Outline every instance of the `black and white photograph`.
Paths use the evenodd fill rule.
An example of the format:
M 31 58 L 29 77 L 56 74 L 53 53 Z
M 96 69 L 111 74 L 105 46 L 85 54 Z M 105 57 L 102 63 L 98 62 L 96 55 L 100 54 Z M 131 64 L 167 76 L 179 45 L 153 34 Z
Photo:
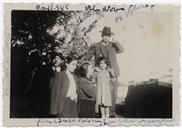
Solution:
M 179 11 L 179 7 L 171 5 L 169 9 L 166 5 L 148 4 L 109 5 L 85 4 L 81 5 L 61 4 L 34 4 L 33 9 L 20 9 L 11 7 L 10 16 L 10 21 L 6 20 L 10 25 L 10 34 L 4 33 L 9 37 L 7 41 L 10 50 L 9 57 L 9 106 L 7 106 L 9 113 L 8 118 L 12 119 L 57 118 L 69 118 L 118 119 L 174 119 L 174 103 L 177 104 L 174 98 L 178 97 L 177 92 L 179 86 L 177 61 L 179 52 L 178 46 L 179 40 L 178 35 L 178 23 L 175 19 L 178 13 L 173 13 Z

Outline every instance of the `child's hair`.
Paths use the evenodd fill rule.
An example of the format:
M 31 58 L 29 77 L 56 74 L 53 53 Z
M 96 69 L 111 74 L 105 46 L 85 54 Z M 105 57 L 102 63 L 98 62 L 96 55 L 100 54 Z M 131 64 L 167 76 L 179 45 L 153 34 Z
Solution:
M 104 57 L 100 57 L 99 56 L 97 65 L 100 66 L 100 62 L 102 61 L 106 61 L 105 62 L 107 66 L 107 67 L 111 67 L 110 66 L 108 62 L 108 59 Z

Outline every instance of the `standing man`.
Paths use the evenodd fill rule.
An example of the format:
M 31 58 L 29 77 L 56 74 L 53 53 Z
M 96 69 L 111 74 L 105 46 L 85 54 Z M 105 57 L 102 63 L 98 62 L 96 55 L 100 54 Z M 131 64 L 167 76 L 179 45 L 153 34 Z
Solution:
M 118 83 L 117 78 L 119 75 L 119 69 L 116 57 L 117 52 L 118 53 L 122 53 L 124 51 L 122 45 L 120 43 L 116 42 L 112 42 L 111 39 L 111 35 L 113 35 L 113 34 L 110 27 L 104 27 L 101 35 L 102 36 L 102 40 L 99 42 L 91 46 L 91 52 L 94 54 L 95 58 L 95 62 L 97 65 L 99 57 L 103 57 L 108 59 L 107 60 L 112 69 L 114 69 L 115 77 L 111 82 L 112 82 L 113 88 L 111 91 L 112 93 L 112 107 L 110 109 L 112 118 L 114 116 L 115 116 L 116 97 L 117 91 L 117 87 Z

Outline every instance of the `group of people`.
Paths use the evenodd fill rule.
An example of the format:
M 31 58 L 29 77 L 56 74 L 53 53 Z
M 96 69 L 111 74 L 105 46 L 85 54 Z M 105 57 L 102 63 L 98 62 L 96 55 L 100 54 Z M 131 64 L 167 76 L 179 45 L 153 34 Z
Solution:
M 112 32 L 110 27 L 104 27 L 102 33 L 102 39 L 100 42 L 93 44 L 90 48 L 90 53 L 95 56 L 95 65 L 89 62 L 84 62 L 81 66 L 77 67 L 78 59 L 73 56 L 69 56 L 64 59 L 60 53 L 54 53 L 53 65 L 52 67 L 53 75 L 50 80 L 50 113 L 53 117 L 66 118 L 95 118 L 97 113 L 99 115 L 103 118 L 108 118 L 115 115 L 116 96 L 117 86 L 117 78 L 119 75 L 119 69 L 116 58 L 116 53 L 122 53 L 123 49 L 122 45 L 117 42 L 113 42 L 109 39 L 111 39 Z M 65 70 L 61 69 L 61 65 L 64 60 Z

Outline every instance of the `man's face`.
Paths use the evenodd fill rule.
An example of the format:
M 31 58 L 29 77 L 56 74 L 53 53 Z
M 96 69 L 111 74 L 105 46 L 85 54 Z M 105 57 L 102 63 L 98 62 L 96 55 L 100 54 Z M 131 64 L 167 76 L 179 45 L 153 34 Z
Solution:
M 59 67 L 61 64 L 63 60 L 58 56 L 55 56 L 54 60 L 53 58 L 53 64 L 55 67 Z
M 102 39 L 103 41 L 107 43 L 109 43 L 111 38 L 110 36 L 104 35 L 103 34 Z

